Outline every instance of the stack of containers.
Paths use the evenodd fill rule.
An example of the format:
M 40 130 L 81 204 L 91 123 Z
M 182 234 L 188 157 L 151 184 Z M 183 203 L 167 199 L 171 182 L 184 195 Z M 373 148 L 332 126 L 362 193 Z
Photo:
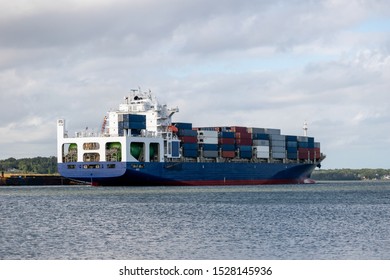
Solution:
M 246 127 L 241 127 L 233 126 L 232 128 L 231 126 L 231 131 L 235 133 L 235 137 L 236 147 L 239 152 L 239 157 L 242 158 L 250 159 L 252 156 L 252 133 L 248 132 L 248 128 Z
M 271 154 L 271 158 L 276 159 L 284 159 L 286 155 L 286 140 L 285 135 L 275 134 L 270 134 Z
M 197 139 L 199 147 L 203 149 L 203 157 L 210 158 L 214 158 L 218 157 L 218 132 L 214 129 L 215 130 L 203 129 L 199 129 L 197 132 Z
M 303 136 L 299 136 L 297 137 L 298 143 L 298 159 L 303 160 L 311 159 L 310 158 L 311 154 L 309 148 L 309 137 Z
M 119 115 L 118 128 L 118 136 L 124 136 L 124 129 L 123 116 Z M 122 121 L 121 119 L 122 117 Z
M 319 160 L 321 156 L 320 146 L 320 142 L 314 142 L 314 156 L 316 160 Z
M 287 135 L 286 138 L 286 142 L 287 158 L 290 159 L 296 160 L 298 157 L 298 137 L 296 136 Z
M 270 155 L 269 134 L 266 134 L 264 128 L 248 128 L 248 132 L 252 133 L 253 144 L 253 148 L 256 152 L 256 157 L 259 158 L 265 159 L 269 159 Z
M 221 156 L 227 158 L 234 158 L 235 156 L 235 133 L 230 131 L 225 131 L 227 130 L 223 128 L 219 128 L 218 141 L 219 146 L 221 150 Z
M 123 134 L 124 129 L 126 130 L 130 130 L 130 134 L 133 135 L 140 135 L 142 129 L 146 129 L 146 115 L 128 114 L 123 114 L 122 119 L 123 117 L 123 121 L 118 121 L 119 134 Z
M 177 132 L 178 138 L 181 140 L 182 154 L 185 157 L 197 158 L 198 154 L 197 132 L 198 131 L 192 130 L 192 123 L 175 123 L 173 124 L 178 130 L 178 134 Z
M 314 137 L 308 137 L 308 147 L 310 155 L 309 156 L 310 160 L 319 159 L 320 157 L 320 152 L 318 147 L 317 149 L 314 139 Z

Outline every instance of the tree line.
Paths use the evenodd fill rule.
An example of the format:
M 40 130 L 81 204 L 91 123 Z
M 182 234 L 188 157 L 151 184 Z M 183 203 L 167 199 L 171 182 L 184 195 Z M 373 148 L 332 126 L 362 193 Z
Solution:
M 58 173 L 57 168 L 57 158 L 53 156 L 51 157 L 43 157 L 25 158 L 19 159 L 11 158 L 0 160 L 0 171 L 7 173 L 20 173 L 27 174 L 31 173 L 38 174 L 53 174 Z
M 370 169 L 366 168 L 364 169 L 336 169 L 320 170 L 316 170 L 313 172 L 311 177 L 315 180 L 373 180 L 390 179 L 390 169 Z

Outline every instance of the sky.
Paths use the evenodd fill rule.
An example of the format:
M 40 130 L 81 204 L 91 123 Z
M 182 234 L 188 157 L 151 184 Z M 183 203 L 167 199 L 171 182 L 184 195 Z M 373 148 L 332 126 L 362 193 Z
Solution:
M 0 159 L 56 155 L 56 120 L 65 117 L 68 131 L 88 129 L 100 130 L 104 117 L 110 109 L 116 109 L 131 89 L 140 87 L 145 91 L 151 90 L 161 102 L 181 110 L 172 119 L 179 122 L 192 122 L 194 126 L 239 126 L 280 128 L 285 135 L 303 135 L 303 122 L 308 122 L 308 134 L 321 144 L 321 150 L 327 157 L 321 167 L 325 169 L 348 168 L 390 168 L 390 0 L 217 0 L 66 0 L 62 1 L 40 0 L 0 1 Z

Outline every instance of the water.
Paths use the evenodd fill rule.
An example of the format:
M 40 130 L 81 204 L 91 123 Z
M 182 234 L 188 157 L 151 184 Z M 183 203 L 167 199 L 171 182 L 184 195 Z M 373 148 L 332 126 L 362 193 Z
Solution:
M 0 187 L 0 259 L 303 259 L 390 259 L 390 182 L 326 182 L 313 185 L 241 186 L 221 187 L 181 187 L 95 188 L 86 186 Z

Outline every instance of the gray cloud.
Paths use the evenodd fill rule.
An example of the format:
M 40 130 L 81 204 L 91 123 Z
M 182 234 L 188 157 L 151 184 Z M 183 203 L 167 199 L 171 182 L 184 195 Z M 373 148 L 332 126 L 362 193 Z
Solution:
M 322 142 L 323 151 L 329 155 L 324 167 L 390 167 L 384 159 L 390 155 L 387 148 L 390 140 L 385 133 L 390 122 L 388 92 L 390 82 L 389 22 L 385 20 L 389 15 L 390 7 L 387 1 L 232 1 L 183 1 L 175 0 L 153 1 L 63 1 L 59 4 L 43 0 L 33 2 L 19 0 L 0 4 L 3 14 L 0 20 L 0 131 L 0 158 L 44 155 L 55 155 L 55 123 L 57 118 L 66 117 L 70 130 L 98 129 L 107 110 L 116 106 L 131 88 L 140 86 L 153 91 L 161 101 L 180 107 L 176 120 L 192 122 L 196 125 L 240 125 L 281 128 L 285 134 L 302 134 L 302 122 L 309 121 L 309 132 Z M 364 161 L 356 161 L 358 153 Z

